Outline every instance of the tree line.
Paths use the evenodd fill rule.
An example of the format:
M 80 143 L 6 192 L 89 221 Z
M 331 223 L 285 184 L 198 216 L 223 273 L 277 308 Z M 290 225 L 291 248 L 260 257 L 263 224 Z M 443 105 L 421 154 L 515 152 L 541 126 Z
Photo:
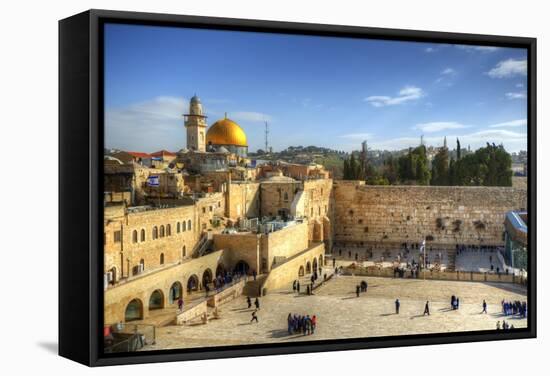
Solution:
M 457 139 L 457 143 L 455 156 L 451 156 L 449 150 L 446 146 L 439 148 L 431 162 L 431 167 L 427 155 L 427 151 L 424 145 L 409 149 L 405 154 L 396 157 L 392 155 L 386 158 L 380 167 L 372 166 L 367 159 L 361 156 L 357 158 L 353 152 L 349 158 L 344 160 L 343 175 L 343 180 L 363 180 L 372 185 L 390 185 L 394 184 L 417 185 L 450 186 L 512 186 L 512 159 L 510 154 L 504 149 L 503 145 L 488 144 L 474 152 L 463 155 L 459 139 Z

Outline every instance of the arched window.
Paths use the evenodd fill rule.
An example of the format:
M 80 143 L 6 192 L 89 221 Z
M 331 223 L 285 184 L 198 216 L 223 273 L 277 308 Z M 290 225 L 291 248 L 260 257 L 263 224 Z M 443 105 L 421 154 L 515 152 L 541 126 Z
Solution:
M 160 237 L 164 237 L 165 235 L 165 230 L 164 225 L 161 225 L 160 228 L 159 235 Z
M 185 257 L 186 255 L 186 248 L 185 244 L 182 248 L 182 257 Z
M 185 232 L 186 230 L 186 223 L 184 220 L 182 223 L 182 231 Z
M 164 263 L 164 253 L 161 253 L 160 256 L 160 265 L 163 265 Z
M 137 243 L 138 241 L 138 234 L 137 230 L 133 230 L 132 235 L 132 241 L 133 243 Z
M 141 229 L 141 239 L 140 239 L 143 243 L 146 239 L 146 236 L 145 229 Z
M 152 235 L 152 239 L 157 239 L 158 237 L 158 230 L 157 226 L 154 226 L 153 228 Z
M 191 220 L 188 220 L 187 225 L 188 230 L 191 230 L 192 228 Z
M 167 236 L 171 236 L 171 225 L 169 224 L 167 224 L 166 229 L 166 234 Z
M 288 193 L 286 192 L 285 191 L 283 198 L 284 196 L 284 200 L 286 203 L 289 199 Z
M 177 222 L 177 227 L 176 229 L 177 233 L 180 233 L 181 229 L 181 225 L 180 222 Z

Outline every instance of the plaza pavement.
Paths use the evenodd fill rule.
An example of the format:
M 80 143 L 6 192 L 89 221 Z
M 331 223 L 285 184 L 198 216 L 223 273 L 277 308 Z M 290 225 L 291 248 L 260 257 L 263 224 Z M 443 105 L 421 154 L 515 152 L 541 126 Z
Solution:
M 431 281 L 368 277 L 337 276 L 317 290 L 313 296 L 294 294 L 291 290 L 275 291 L 260 299 L 259 323 L 250 323 L 252 309 L 247 309 L 244 296 L 221 306 L 221 319 L 212 319 L 206 324 L 178 326 L 173 325 L 157 328 L 155 345 L 148 345 L 142 350 L 150 350 L 297 341 L 433 333 L 496 329 L 496 321 L 504 319 L 516 328 L 527 327 L 527 319 L 501 316 L 501 299 L 527 301 L 525 289 L 517 285 L 498 283 L 443 281 Z M 316 315 L 318 322 L 315 334 L 310 336 L 287 335 L 287 313 Z M 355 288 L 363 279 L 368 281 L 368 292 L 356 297 Z M 454 294 L 460 298 L 460 310 L 450 310 L 450 297 Z M 422 316 L 426 300 L 430 301 L 431 316 Z M 399 316 L 394 313 L 396 297 L 400 299 L 401 307 Z M 481 314 L 483 298 L 488 302 L 488 314 Z

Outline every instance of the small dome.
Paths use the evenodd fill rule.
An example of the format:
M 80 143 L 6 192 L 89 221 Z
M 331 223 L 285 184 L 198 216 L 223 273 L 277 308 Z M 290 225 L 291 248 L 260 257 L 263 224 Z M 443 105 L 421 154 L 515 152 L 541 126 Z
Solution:
M 229 145 L 247 147 L 247 138 L 245 133 L 241 127 L 236 123 L 228 118 L 224 118 L 214 123 L 208 130 L 206 134 L 206 142 L 208 146 L 209 144 L 216 145 Z
M 191 103 L 200 103 L 201 101 L 199 97 L 195 94 L 191 99 Z

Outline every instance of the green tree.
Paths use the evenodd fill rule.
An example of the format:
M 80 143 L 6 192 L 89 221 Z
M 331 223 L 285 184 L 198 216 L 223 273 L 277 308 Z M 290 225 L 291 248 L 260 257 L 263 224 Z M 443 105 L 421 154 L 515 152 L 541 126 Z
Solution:
M 447 147 L 443 147 L 439 149 L 432 162 L 432 171 L 430 185 L 445 186 L 450 184 L 449 180 L 449 152 Z

